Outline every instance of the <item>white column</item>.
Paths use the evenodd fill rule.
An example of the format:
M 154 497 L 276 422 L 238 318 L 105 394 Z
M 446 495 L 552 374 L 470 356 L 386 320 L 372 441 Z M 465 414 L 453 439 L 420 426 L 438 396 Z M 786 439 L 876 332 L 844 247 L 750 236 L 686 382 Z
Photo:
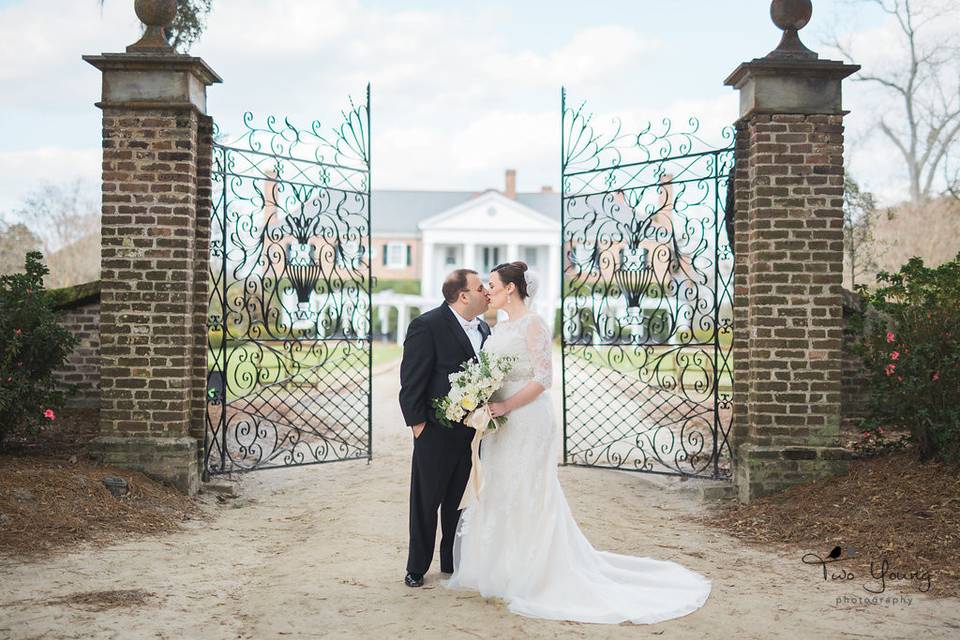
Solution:
M 435 277 L 434 272 L 435 260 L 436 262 L 435 249 L 436 245 L 432 242 L 422 242 L 422 253 L 420 257 L 421 269 L 421 293 L 425 294 L 435 285 L 434 281 Z
M 558 244 L 551 243 L 548 247 L 548 258 L 543 273 L 547 280 L 544 284 L 544 292 L 549 296 L 550 320 L 552 324 L 556 315 L 556 310 L 560 304 L 560 285 L 562 269 L 560 252 L 560 248 Z
M 409 308 L 406 303 L 400 303 L 398 306 L 397 344 L 402 345 L 404 341 L 408 323 L 409 325 Z
M 382 304 L 378 306 L 378 316 L 382 334 L 383 333 L 389 333 L 389 316 L 390 306 Z
M 520 255 L 519 246 L 517 243 L 508 243 L 506 250 L 506 255 L 501 262 L 509 262 L 516 261 L 520 259 Z
M 463 267 L 470 269 L 479 270 L 479 266 L 477 258 L 476 244 L 471 242 L 472 243 L 465 243 L 462 248 L 463 250 Z

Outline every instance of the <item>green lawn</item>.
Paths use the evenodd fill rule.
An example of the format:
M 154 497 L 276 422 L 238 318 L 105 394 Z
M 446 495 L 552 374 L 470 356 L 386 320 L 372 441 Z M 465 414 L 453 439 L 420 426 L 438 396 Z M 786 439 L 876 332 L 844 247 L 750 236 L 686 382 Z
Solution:
M 226 354 L 228 400 L 254 393 L 261 387 L 286 380 L 303 383 L 314 381 L 327 374 L 357 379 L 357 373 L 367 367 L 369 362 L 369 344 L 364 342 L 293 342 L 271 341 L 254 342 L 250 341 L 229 341 Z M 220 349 L 208 350 L 208 365 L 212 366 L 221 356 Z
M 375 342 L 373 346 L 373 365 L 376 367 L 398 360 L 402 355 L 402 346 L 394 343 Z
M 679 377 L 683 369 L 683 385 L 688 388 L 693 388 L 698 382 L 705 383 L 708 377 L 699 367 L 704 366 L 709 372 L 712 367 L 713 347 L 696 348 L 687 346 L 681 350 L 679 346 L 669 345 L 651 345 L 645 346 L 624 345 L 620 347 L 579 345 L 568 345 L 566 352 L 567 359 L 577 359 L 591 364 L 599 368 L 613 370 L 630 377 L 653 383 L 658 379 Z M 726 393 L 732 392 L 732 359 L 730 372 L 720 372 L 719 391 Z M 682 357 L 687 357 L 686 362 L 678 365 L 677 360 Z M 721 342 L 721 351 L 725 348 Z
M 290 379 L 294 382 L 313 382 L 327 374 L 334 378 L 345 378 L 360 379 L 369 362 L 369 344 L 362 342 L 339 343 L 335 342 L 303 343 L 274 341 L 254 342 L 229 341 L 228 345 L 227 360 L 228 401 L 255 392 L 263 386 Z M 373 343 L 373 367 L 396 361 L 402 354 L 402 346 L 390 343 Z M 220 349 L 208 350 L 208 363 L 212 366 L 221 356 Z

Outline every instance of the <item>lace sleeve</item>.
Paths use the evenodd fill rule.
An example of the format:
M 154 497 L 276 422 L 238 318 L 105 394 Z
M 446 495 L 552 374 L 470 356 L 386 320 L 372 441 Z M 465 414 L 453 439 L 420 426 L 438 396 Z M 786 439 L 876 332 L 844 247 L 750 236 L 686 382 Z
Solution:
M 553 375 L 552 358 L 552 341 L 547 325 L 540 316 L 535 316 L 528 322 L 526 334 L 528 351 L 533 368 L 533 380 L 543 385 L 546 390 L 551 387 Z

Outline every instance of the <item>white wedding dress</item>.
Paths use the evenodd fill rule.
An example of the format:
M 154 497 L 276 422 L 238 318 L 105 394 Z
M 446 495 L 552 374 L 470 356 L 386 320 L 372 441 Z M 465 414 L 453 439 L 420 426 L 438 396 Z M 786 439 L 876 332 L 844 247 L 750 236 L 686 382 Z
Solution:
M 533 401 L 509 414 L 507 423 L 481 441 L 482 485 L 479 500 L 463 510 L 454 544 L 454 574 L 441 584 L 449 588 L 476 591 L 485 597 L 501 597 L 515 613 L 531 617 L 597 623 L 654 623 L 687 615 L 703 605 L 711 591 L 711 580 L 676 563 L 595 550 L 580 530 L 573 517 L 557 476 L 561 439 L 551 403 L 552 361 L 551 337 L 542 318 L 530 311 L 517 319 L 498 322 L 482 349 L 494 355 L 511 355 L 519 358 L 494 401 L 510 397 L 533 379 L 548 388 Z

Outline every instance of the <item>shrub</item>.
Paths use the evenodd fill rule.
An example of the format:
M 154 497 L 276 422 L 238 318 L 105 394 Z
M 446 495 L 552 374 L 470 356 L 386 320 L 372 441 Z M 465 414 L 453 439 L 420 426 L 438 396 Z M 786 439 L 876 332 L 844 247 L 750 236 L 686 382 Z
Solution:
M 875 426 L 866 430 L 860 432 L 856 438 L 852 443 L 852 449 L 863 457 L 871 457 L 898 450 L 902 448 L 907 443 L 904 438 L 896 437 L 892 437 L 883 427 Z
M 393 279 L 375 278 L 373 284 L 372 293 L 376 293 L 388 290 L 392 290 L 398 294 L 421 295 L 421 284 L 420 280 L 412 279 Z
M 877 277 L 877 287 L 871 292 L 863 284 L 856 288 L 869 305 L 865 317 L 854 318 L 853 327 L 861 337 L 857 348 L 867 368 L 869 391 L 866 420 L 863 425 L 867 430 L 898 428 L 908 430 L 922 460 L 936 457 L 944 461 L 960 462 L 960 309 L 960 253 L 953 260 L 935 268 L 926 267 L 920 258 L 913 258 L 896 273 L 880 272 Z
M 25 272 L 0 276 L 0 446 L 11 433 L 31 433 L 55 419 L 67 396 L 76 390 L 75 384 L 65 388 L 54 378 L 53 372 L 62 365 L 79 340 L 60 325 L 53 308 L 53 299 L 43 290 L 43 278 L 48 272 L 39 252 L 31 252 L 26 255 Z

